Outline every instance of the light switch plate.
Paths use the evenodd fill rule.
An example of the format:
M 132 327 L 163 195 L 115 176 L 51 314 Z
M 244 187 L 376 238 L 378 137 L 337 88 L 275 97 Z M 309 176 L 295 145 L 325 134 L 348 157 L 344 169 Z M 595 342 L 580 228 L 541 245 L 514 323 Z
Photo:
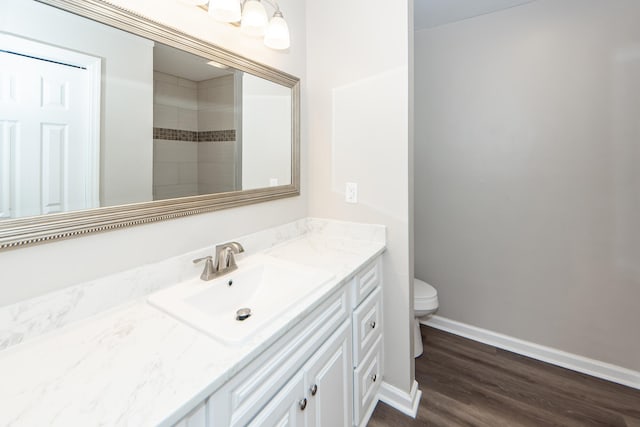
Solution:
M 356 183 L 348 182 L 346 183 L 345 196 L 345 201 L 348 203 L 357 203 L 358 199 L 358 184 Z

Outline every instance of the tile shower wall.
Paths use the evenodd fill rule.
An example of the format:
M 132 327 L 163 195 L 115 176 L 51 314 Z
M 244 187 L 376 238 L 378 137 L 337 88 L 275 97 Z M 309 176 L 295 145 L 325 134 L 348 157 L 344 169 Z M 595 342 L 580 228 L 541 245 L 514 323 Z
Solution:
M 234 115 L 234 75 L 225 76 L 199 82 L 197 86 L 197 122 L 199 131 L 215 131 L 226 130 L 235 128 Z
M 201 138 L 198 147 L 198 181 L 200 194 L 216 193 L 236 190 L 236 163 L 235 159 L 236 147 L 236 137 L 235 132 L 228 141 L 218 141 L 219 138 Z M 235 105 L 234 76 L 230 75 L 204 81 L 198 83 L 198 123 L 200 135 L 211 133 L 215 136 L 222 136 L 230 129 L 235 129 Z
M 234 88 L 232 75 L 199 82 L 192 81 L 156 71 L 154 75 L 154 180 L 153 191 L 155 200 L 235 190 L 235 163 Z
M 198 141 L 170 140 L 167 134 L 158 133 L 157 128 L 198 132 L 198 116 L 197 83 L 189 80 L 158 72 L 154 72 L 154 140 L 153 192 L 154 200 L 194 195 L 198 195 Z

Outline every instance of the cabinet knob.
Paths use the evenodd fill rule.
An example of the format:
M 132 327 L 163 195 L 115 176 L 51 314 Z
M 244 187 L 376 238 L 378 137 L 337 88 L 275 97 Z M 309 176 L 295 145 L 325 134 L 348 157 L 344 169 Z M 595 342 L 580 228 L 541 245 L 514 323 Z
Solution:
M 370 324 L 369 324 L 372 329 L 375 329 L 376 325 L 376 322 L 375 321 L 371 321 Z
M 377 375 L 376 374 L 372 374 L 371 377 L 372 382 L 376 382 L 377 378 Z
M 305 398 L 301 400 L 300 399 L 299 404 L 300 410 L 304 411 L 306 409 L 307 405 L 307 399 Z
M 318 387 L 317 384 L 315 384 L 310 388 L 310 392 L 312 396 L 315 396 L 317 392 Z

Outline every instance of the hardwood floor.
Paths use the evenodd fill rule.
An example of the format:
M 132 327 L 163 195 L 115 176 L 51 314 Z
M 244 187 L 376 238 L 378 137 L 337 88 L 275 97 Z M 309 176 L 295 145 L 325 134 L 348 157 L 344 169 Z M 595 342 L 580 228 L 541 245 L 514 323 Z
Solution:
M 589 426 L 640 427 L 640 391 L 545 363 L 422 325 L 425 353 L 416 360 L 416 378 L 423 392 L 417 417 L 413 419 L 380 402 L 376 408 L 368 426 L 372 427 L 393 426 L 485 426 L 489 427 L 510 426 Z

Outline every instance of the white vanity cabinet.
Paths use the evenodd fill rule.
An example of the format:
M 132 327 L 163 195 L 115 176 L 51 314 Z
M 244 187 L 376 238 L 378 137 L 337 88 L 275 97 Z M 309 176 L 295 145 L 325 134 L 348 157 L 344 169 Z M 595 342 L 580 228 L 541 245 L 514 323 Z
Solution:
M 383 377 L 382 320 L 382 275 L 381 258 L 379 257 L 374 261 L 363 268 L 355 277 L 351 284 L 352 301 L 353 309 L 352 317 L 353 337 L 353 379 L 354 393 L 353 420 L 355 426 L 365 425 L 373 411 L 377 402 L 377 393 Z
M 293 426 L 318 427 L 359 426 L 365 424 L 377 402 L 377 393 L 382 377 L 382 297 L 381 262 L 379 257 L 361 269 L 321 304 L 256 358 L 175 426 L 184 427 Z
M 250 422 L 249 427 L 285 426 L 296 427 L 301 427 L 305 425 L 305 415 L 304 410 L 307 404 L 307 398 L 300 398 L 305 394 L 304 385 L 304 376 L 301 371 L 295 375 L 256 417 Z
M 349 426 L 352 419 L 352 386 L 350 377 L 351 369 L 351 337 L 350 322 L 345 321 L 338 330 L 332 336 L 304 366 L 258 414 L 249 425 L 271 427 L 286 425 L 291 426 Z
M 351 377 L 351 340 L 350 303 L 346 286 L 343 286 L 326 300 L 216 392 L 208 400 L 208 427 L 245 426 L 255 421 L 262 425 L 277 425 L 282 420 L 292 416 L 289 420 L 294 426 L 299 418 L 305 426 L 310 413 L 321 411 L 319 417 L 323 418 L 323 404 L 334 393 L 345 397 L 342 403 L 348 412 L 343 418 L 350 419 L 352 401 L 351 380 L 336 382 L 335 377 Z M 316 394 L 311 393 L 316 384 Z
M 207 427 L 206 404 L 203 402 L 195 408 L 187 415 L 181 419 L 178 423 L 174 424 L 174 427 Z

